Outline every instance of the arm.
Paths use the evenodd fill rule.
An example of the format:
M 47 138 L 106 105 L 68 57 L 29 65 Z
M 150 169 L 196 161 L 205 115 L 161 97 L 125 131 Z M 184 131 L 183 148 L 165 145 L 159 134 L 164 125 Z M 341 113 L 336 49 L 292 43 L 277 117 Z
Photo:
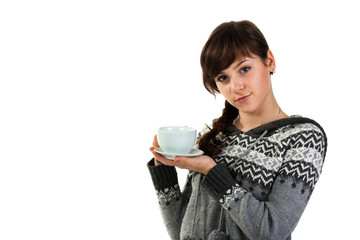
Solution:
M 171 239 L 180 239 L 180 232 L 181 224 L 189 199 L 192 190 L 190 182 L 190 177 L 188 176 L 187 182 L 182 193 L 178 184 L 177 173 L 175 167 L 163 165 L 159 165 L 155 166 L 153 158 L 148 164 L 148 168 L 156 191 L 162 216 L 164 222 Z
M 224 209 L 226 209 L 234 221 L 243 232 L 251 239 L 274 239 L 278 240 L 287 238 L 295 228 L 306 206 L 311 193 L 320 174 L 325 154 L 324 140 L 319 138 L 319 134 L 314 132 L 307 135 L 305 141 L 302 137 L 294 136 L 293 141 L 289 144 L 289 148 L 285 154 L 283 163 L 276 177 L 270 193 L 266 201 L 260 201 L 254 197 L 251 193 L 240 187 L 234 179 L 225 164 L 219 164 L 210 170 L 203 182 L 204 187 L 218 200 Z M 312 145 L 313 142 L 320 143 Z

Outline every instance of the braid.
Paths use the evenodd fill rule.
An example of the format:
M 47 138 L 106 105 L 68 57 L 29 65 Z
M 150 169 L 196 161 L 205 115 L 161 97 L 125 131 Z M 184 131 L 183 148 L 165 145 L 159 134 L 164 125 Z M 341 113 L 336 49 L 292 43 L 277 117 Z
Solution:
M 205 134 L 200 138 L 199 143 L 199 149 L 203 150 L 205 154 L 209 156 L 213 156 L 219 153 L 220 153 L 224 138 L 223 136 L 219 135 L 219 133 L 224 132 L 225 129 L 232 124 L 234 120 L 238 115 L 238 110 L 234 107 L 227 101 L 225 101 L 225 108 L 223 109 L 222 116 L 215 121 L 212 128 L 208 127 L 210 131 Z

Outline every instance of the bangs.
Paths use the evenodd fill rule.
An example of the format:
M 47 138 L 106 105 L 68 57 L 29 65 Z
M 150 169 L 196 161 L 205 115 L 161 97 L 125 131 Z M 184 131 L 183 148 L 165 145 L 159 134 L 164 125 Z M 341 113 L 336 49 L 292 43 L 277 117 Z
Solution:
M 203 71 L 205 71 L 212 80 L 223 70 L 227 68 L 237 59 L 242 59 L 246 57 L 250 57 L 252 52 L 246 42 L 242 41 L 238 34 L 231 32 L 225 33 L 227 34 L 222 33 L 217 36 L 213 36 L 213 40 L 207 47 L 203 55 L 204 59 Z

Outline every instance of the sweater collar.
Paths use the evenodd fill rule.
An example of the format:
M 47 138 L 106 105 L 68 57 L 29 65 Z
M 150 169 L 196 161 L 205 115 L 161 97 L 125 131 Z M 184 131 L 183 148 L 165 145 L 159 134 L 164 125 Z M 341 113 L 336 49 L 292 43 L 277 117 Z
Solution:
M 225 132 L 223 133 L 227 135 L 240 134 L 244 134 L 256 137 L 260 137 L 259 136 L 266 131 L 267 131 L 266 137 L 267 136 L 271 135 L 274 131 L 286 126 L 303 123 L 312 123 L 319 127 L 324 134 L 325 136 L 325 133 L 322 128 L 318 123 L 311 119 L 307 118 L 297 115 L 293 115 L 286 118 L 281 119 L 261 125 L 246 132 L 243 132 L 236 127 L 236 126 L 232 125 L 226 128 Z

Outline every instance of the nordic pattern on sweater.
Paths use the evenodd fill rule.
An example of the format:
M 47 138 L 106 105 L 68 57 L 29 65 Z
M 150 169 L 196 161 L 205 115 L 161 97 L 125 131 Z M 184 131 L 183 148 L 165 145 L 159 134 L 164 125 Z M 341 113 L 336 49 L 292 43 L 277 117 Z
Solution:
M 167 206 L 171 201 L 173 199 L 177 200 L 180 198 L 181 194 L 180 189 L 178 184 L 173 185 L 175 186 L 171 186 L 168 188 L 163 189 L 159 190 L 156 190 L 156 193 L 158 197 L 159 203 L 160 203 L 164 202 Z
M 308 195 L 310 196 L 321 173 L 323 161 L 325 145 L 323 136 L 321 132 L 315 125 L 309 124 L 302 124 L 283 132 L 281 129 L 269 137 L 260 140 L 252 151 L 239 162 L 232 173 L 238 182 L 240 187 L 245 179 L 248 183 L 248 190 L 252 191 L 257 185 L 262 189 L 260 199 L 267 195 L 277 174 L 284 180 L 290 178 L 293 180 L 292 186 L 296 187 L 298 183 L 302 185 L 301 193 L 305 193 L 305 190 L 309 190 Z M 239 135 L 237 131 L 236 134 L 228 136 L 222 152 L 213 159 L 218 163 L 225 162 L 228 167 L 232 167 L 238 156 L 242 154 L 258 138 L 248 135 L 243 134 Z M 178 199 L 180 195 L 178 183 L 169 188 L 161 189 L 156 192 L 160 202 L 167 204 L 173 199 Z M 285 163 L 282 159 L 288 159 Z
M 270 136 L 262 139 L 258 142 L 253 150 L 240 161 L 231 173 L 235 176 L 240 187 L 244 180 L 248 183 L 248 190 L 252 191 L 257 185 L 261 190 L 259 198 L 263 199 L 271 189 L 275 178 L 278 174 L 282 179 L 282 183 L 286 179 L 291 178 L 293 182 L 292 187 L 296 187 L 299 183 L 302 187 L 301 191 L 303 195 L 307 189 L 309 198 L 321 173 L 324 156 L 325 143 L 322 133 L 318 127 L 312 124 L 303 124 L 289 128 L 285 131 L 281 129 L 278 130 Z M 235 134 L 231 134 L 226 140 L 223 151 L 213 159 L 218 163 L 225 162 L 229 168 L 233 166 L 238 156 L 242 154 L 258 138 L 240 133 L 235 130 Z
M 291 234 L 302 214 L 321 172 L 326 150 L 326 137 L 321 127 L 312 121 L 297 118 L 298 123 L 285 124 L 279 121 L 269 126 L 263 127 L 270 131 L 262 138 L 258 139 L 264 129 L 244 133 L 232 126 L 222 133 L 227 136 L 221 153 L 212 158 L 219 164 L 211 170 L 207 176 L 203 176 L 200 181 L 193 181 L 199 174 L 190 172 L 185 187 L 182 192 L 178 186 L 175 168 L 163 165 L 155 167 L 152 161 L 148 165 L 158 197 L 164 221 L 172 239 L 182 239 L 186 236 L 196 237 L 207 239 L 209 232 L 217 228 L 219 219 L 219 208 L 215 208 L 216 200 L 225 210 L 226 231 L 230 239 L 291 239 Z M 244 158 L 238 159 L 249 147 L 253 142 L 258 141 L 255 146 Z M 199 195 L 202 200 L 197 202 L 195 195 Z M 214 207 L 208 208 L 209 204 Z

